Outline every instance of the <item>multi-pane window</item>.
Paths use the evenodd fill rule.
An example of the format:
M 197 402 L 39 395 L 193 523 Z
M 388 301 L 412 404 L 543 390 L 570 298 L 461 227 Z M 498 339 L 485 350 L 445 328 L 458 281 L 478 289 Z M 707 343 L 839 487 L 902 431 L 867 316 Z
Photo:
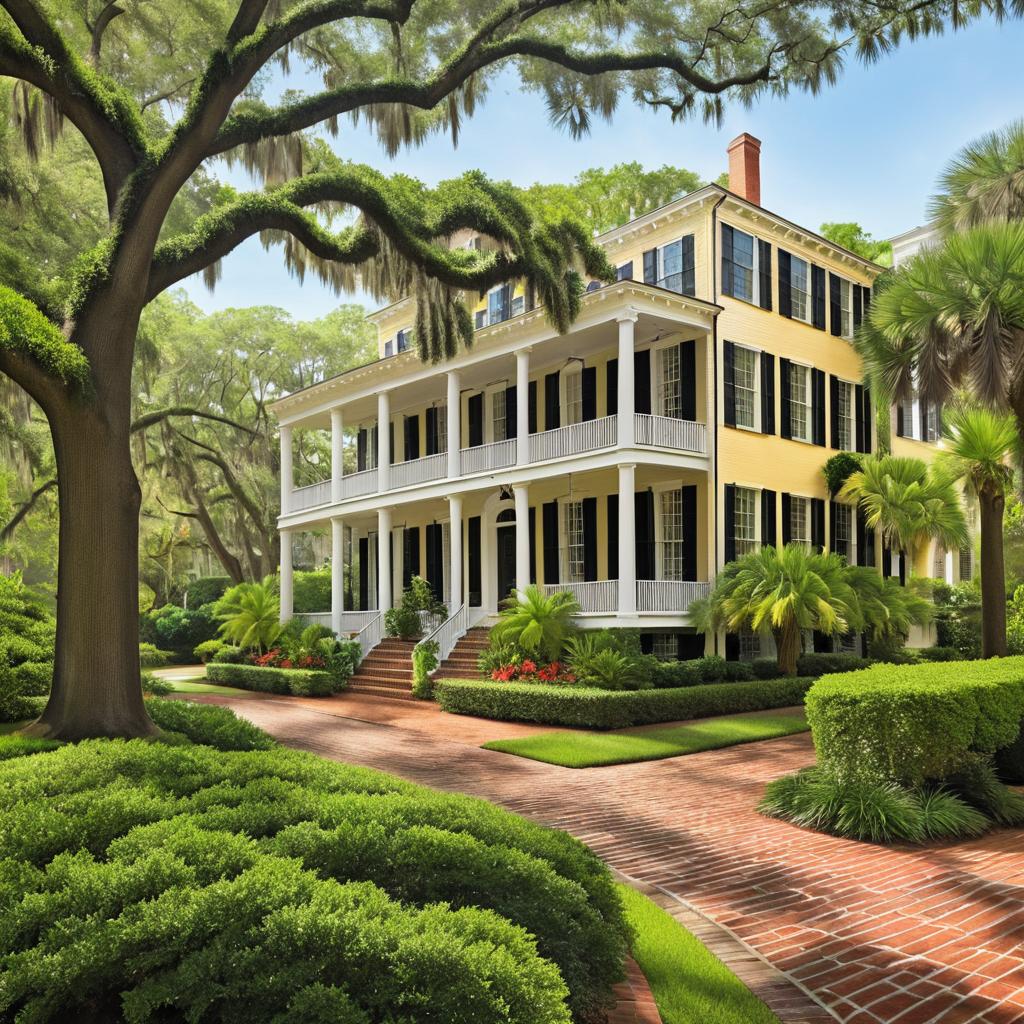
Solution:
M 578 369 L 564 374 L 565 388 L 565 424 L 568 425 L 582 422 L 583 417 L 582 412 L 582 374 Z
M 438 453 L 448 452 L 448 444 L 447 428 L 448 420 L 448 410 L 446 405 L 441 405 L 436 407 L 436 416 L 435 420 L 436 428 L 436 434 L 434 450 Z
M 683 539 L 682 494 L 678 489 L 661 493 L 662 570 L 662 578 L 666 580 L 680 580 L 684 579 L 683 568 Z
M 565 518 L 567 545 L 567 582 L 584 582 L 584 548 L 583 505 L 582 501 L 571 501 L 566 504 Z
M 841 278 L 840 283 L 840 333 L 843 338 L 852 338 L 853 334 L 853 283 Z
M 810 548 L 810 526 L 809 499 L 791 495 L 790 502 L 790 542 L 804 545 Z
M 791 437 L 807 441 L 811 441 L 811 399 L 810 368 L 797 364 L 789 364 L 789 396 Z
M 491 398 L 492 422 L 492 438 L 494 442 L 505 440 L 507 419 L 506 414 L 506 393 L 503 388 L 492 393 Z
M 407 350 L 409 346 L 409 339 L 411 332 L 408 330 L 400 330 L 396 337 L 396 346 L 399 353 Z
M 475 312 L 474 325 L 476 329 L 481 329 L 487 326 L 487 310 L 479 310 Z
M 807 261 L 792 256 L 790 265 L 791 285 L 791 311 L 794 318 L 810 322 L 811 313 L 810 292 L 810 270 Z
M 961 581 L 970 581 L 973 577 L 973 550 L 970 546 L 959 549 L 959 575 Z
M 659 351 L 659 406 L 663 416 L 677 419 L 682 418 L 680 379 L 681 373 L 679 345 L 672 345 Z
M 511 316 L 515 317 L 521 314 L 525 311 L 525 295 L 521 295 L 513 298 L 511 302 Z
M 695 269 L 692 261 L 693 245 L 686 251 L 690 254 L 689 265 L 684 264 L 684 248 L 682 238 L 666 245 L 659 250 L 659 277 L 658 284 L 662 287 L 681 294 L 693 294 L 695 289 L 694 273 Z
M 394 354 L 394 340 L 390 340 L 386 342 L 385 341 L 384 352 L 385 357 L 389 357 Z
M 755 660 L 761 657 L 761 638 L 758 633 L 748 630 L 740 631 L 739 638 L 739 657 L 741 661 L 750 661 Z
M 923 430 L 924 435 L 922 439 L 925 441 L 932 442 L 939 440 L 941 432 L 939 409 L 936 403 L 932 402 L 926 403 Z
M 855 430 L 854 402 L 855 396 L 853 384 L 843 381 L 837 381 L 837 408 L 838 442 L 841 449 L 850 451 L 854 448 Z
M 724 260 L 732 266 L 732 289 L 729 293 L 734 297 L 750 302 L 757 302 L 757 247 L 754 237 L 739 230 L 732 229 L 732 253 L 724 253 Z
M 487 323 L 491 325 L 499 323 L 508 319 L 510 315 L 510 299 L 511 287 L 506 284 L 493 289 L 488 295 Z
M 759 493 L 753 489 L 737 487 L 735 491 L 734 526 L 735 532 L 734 536 L 736 556 L 740 557 L 755 550 L 757 546 L 757 505 Z
M 855 560 L 855 535 L 853 525 L 853 507 L 843 504 L 832 504 L 834 518 L 833 529 L 835 541 L 835 553 L 843 555 L 849 564 L 853 564 Z
M 678 653 L 678 640 L 676 635 L 671 633 L 655 633 L 652 637 L 652 654 L 660 660 L 669 661 L 673 661 L 677 659 Z
M 737 426 L 756 429 L 758 355 L 754 350 L 735 345 L 734 350 L 734 371 L 735 417 Z

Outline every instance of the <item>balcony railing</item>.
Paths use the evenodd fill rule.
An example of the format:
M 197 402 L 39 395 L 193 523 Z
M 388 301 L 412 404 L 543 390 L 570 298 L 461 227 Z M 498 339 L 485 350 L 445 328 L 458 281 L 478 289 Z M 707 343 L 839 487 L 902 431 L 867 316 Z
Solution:
M 390 468 L 390 487 L 395 488 L 420 484 L 443 478 L 447 475 L 447 453 L 442 453 L 400 463 L 393 464 Z
M 298 511 L 312 508 L 329 503 L 331 499 L 331 480 L 326 480 L 292 490 L 290 510 Z
M 510 467 L 516 463 L 516 439 L 509 439 L 483 445 L 462 449 L 460 454 L 461 458 L 461 474 L 465 475 Z
M 343 476 L 341 480 L 341 495 L 343 499 L 370 494 L 377 491 L 377 470 L 374 468 Z
M 707 453 L 706 427 L 703 423 L 661 416 L 637 413 L 635 417 L 635 436 L 637 444 L 668 448 L 703 454 Z
M 553 584 L 547 584 L 544 588 L 545 594 L 549 596 L 555 593 L 568 591 L 574 596 L 580 607 L 580 614 L 590 614 L 613 613 L 618 610 L 618 580 L 604 580 L 599 581 Z
M 592 450 L 613 446 L 617 439 L 617 417 L 613 415 L 597 419 L 578 423 L 530 435 L 529 440 L 529 462 L 534 463 L 564 457 Z
M 638 612 L 653 612 L 676 613 L 686 612 L 693 601 L 706 596 L 709 591 L 710 583 L 698 581 L 638 580 L 636 583 L 636 603 Z

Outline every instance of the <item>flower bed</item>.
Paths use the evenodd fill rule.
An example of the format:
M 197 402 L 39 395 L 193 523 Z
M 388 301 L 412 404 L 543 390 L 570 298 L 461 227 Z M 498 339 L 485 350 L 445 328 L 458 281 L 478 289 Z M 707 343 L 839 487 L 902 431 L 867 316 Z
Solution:
M 493 670 L 491 674 L 492 681 L 549 684 L 560 684 L 573 685 L 577 683 L 576 678 L 563 663 L 556 661 L 540 665 L 528 657 L 517 663 L 510 663 Z
M 206 674 L 209 681 L 256 691 L 301 696 L 327 696 L 342 689 L 346 685 L 329 672 L 315 670 L 212 662 L 206 666 Z

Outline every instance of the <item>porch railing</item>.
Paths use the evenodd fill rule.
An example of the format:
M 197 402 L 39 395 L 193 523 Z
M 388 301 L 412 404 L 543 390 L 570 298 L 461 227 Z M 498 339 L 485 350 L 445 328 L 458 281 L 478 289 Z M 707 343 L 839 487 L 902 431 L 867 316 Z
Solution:
M 310 613 L 295 613 L 292 617 L 307 626 L 315 624 L 332 628 L 332 612 L 326 612 Z
M 345 475 L 341 479 L 341 485 L 340 492 L 343 499 L 364 495 L 376 492 L 378 488 L 377 481 L 378 477 L 376 468 Z
M 598 614 L 618 611 L 618 595 L 619 585 L 617 580 L 596 581 L 555 584 L 546 584 L 544 588 L 545 594 L 549 596 L 555 593 L 567 591 L 573 595 L 580 607 L 580 614 Z
M 405 486 L 410 486 L 444 478 L 447 473 L 447 453 L 442 453 L 400 463 L 393 464 L 390 468 L 390 485 L 392 489 Z
M 669 448 L 703 454 L 707 453 L 706 426 L 702 423 L 669 417 L 637 413 L 635 417 L 635 438 L 637 444 Z
M 383 635 L 383 613 L 380 612 L 358 632 L 357 637 L 361 650 L 361 659 L 366 657 L 369 652 L 381 642 Z
M 582 422 L 530 435 L 529 440 L 529 462 L 534 463 L 568 456 L 615 445 L 617 440 L 617 416 L 614 415 Z
M 693 581 L 651 580 L 637 580 L 636 585 L 636 603 L 638 612 L 686 612 L 693 601 L 706 596 L 710 586 L 709 582 Z
M 462 475 L 509 467 L 516 463 L 516 439 L 509 439 L 493 443 L 461 449 L 461 471 Z
M 290 511 L 296 511 L 305 510 L 329 503 L 331 499 L 331 483 L 329 479 L 309 485 L 293 489 L 291 496 Z

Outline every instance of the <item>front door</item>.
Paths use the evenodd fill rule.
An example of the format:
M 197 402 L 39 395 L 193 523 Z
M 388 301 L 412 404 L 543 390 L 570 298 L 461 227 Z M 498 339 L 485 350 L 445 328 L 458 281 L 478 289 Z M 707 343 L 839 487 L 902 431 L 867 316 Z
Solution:
M 499 603 L 507 598 L 510 592 L 515 586 L 516 552 L 515 526 L 499 526 L 496 531 L 497 539 L 497 593 Z

